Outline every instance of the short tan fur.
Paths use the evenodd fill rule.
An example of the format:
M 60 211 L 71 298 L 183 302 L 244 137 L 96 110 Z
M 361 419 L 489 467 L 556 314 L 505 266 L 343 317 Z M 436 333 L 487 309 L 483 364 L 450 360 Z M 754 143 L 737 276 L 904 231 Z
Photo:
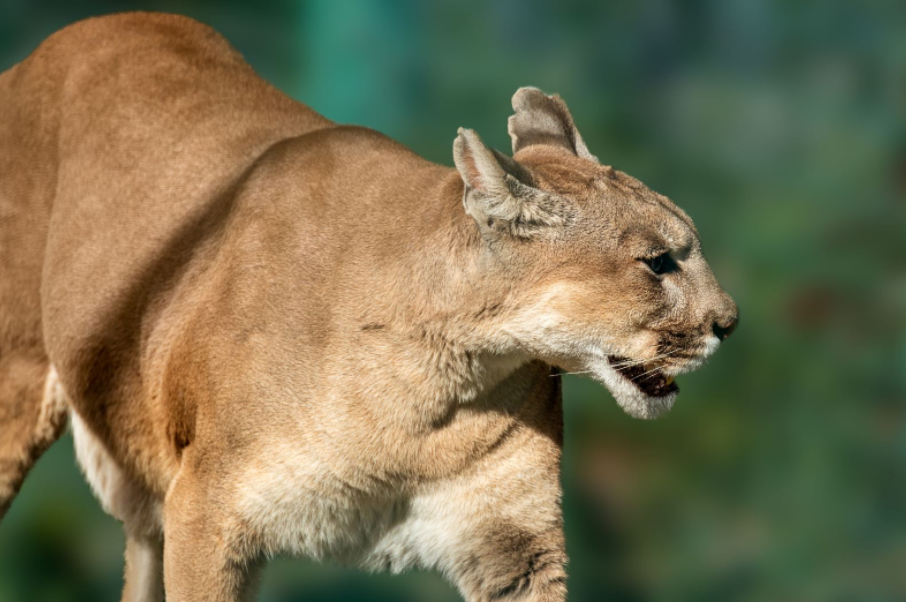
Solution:
M 528 87 L 516 92 L 509 126 L 514 156 L 490 150 L 472 130 L 461 130 L 452 145 L 456 169 L 430 163 L 376 131 L 333 123 L 263 82 L 217 32 L 183 16 L 132 13 L 81 21 L 51 36 L 28 58 L 0 76 L 0 515 L 8 507 L 29 469 L 71 418 L 79 463 L 106 510 L 124 522 L 127 534 L 125 600 L 228 601 L 250 598 L 262 561 L 273 554 L 293 554 L 394 571 L 418 566 L 441 570 L 469 601 L 560 601 L 566 594 L 559 474 L 563 414 L 558 369 L 586 373 L 606 385 L 632 415 L 652 418 L 670 407 L 678 393 L 672 377 L 699 366 L 735 326 L 738 310 L 710 273 L 690 218 L 667 199 L 591 155 L 562 100 Z

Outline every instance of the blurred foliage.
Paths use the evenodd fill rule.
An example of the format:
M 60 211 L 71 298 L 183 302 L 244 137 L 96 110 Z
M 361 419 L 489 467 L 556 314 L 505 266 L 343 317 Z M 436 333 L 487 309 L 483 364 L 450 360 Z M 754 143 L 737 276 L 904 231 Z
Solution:
M 906 600 L 906 96 L 906 4 L 894 1 L 628 1 L 360 2 L 206 1 L 92 2 L 0 0 L 0 69 L 22 59 L 52 31 L 86 16 L 136 8 L 180 12 L 201 19 L 223 32 L 261 73 L 282 89 L 334 120 L 373 126 L 435 161 L 451 164 L 451 144 L 458 126 L 474 127 L 495 147 L 509 149 L 506 127 L 510 95 L 522 84 L 558 92 L 566 99 L 592 152 L 676 200 L 695 219 L 716 274 L 741 307 L 741 328 L 703 372 L 682 378 L 684 392 L 672 413 L 655 423 L 638 422 L 624 416 L 601 387 L 587 380 L 567 380 L 564 476 L 571 600 L 738 602 Z M 41 461 L 0 529 L 0 601 L 118 600 L 122 566 L 122 536 L 117 523 L 102 513 L 75 468 L 68 436 Z M 278 560 L 266 571 L 261 600 L 457 600 L 455 592 L 436 575 L 374 576 L 300 560 Z

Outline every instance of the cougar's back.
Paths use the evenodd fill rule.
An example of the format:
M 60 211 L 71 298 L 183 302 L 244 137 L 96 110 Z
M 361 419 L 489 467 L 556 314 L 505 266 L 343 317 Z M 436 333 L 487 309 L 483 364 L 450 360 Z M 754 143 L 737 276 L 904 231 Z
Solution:
M 51 36 L 32 55 L 0 76 L 0 410 L 0 508 L 5 510 L 31 465 L 59 434 L 66 412 L 50 412 L 45 388 L 52 363 L 71 403 L 104 441 L 116 445 L 106 434 L 120 425 L 137 424 L 129 414 L 147 411 L 140 403 L 123 403 L 149 394 L 137 375 L 151 337 L 151 316 L 162 310 L 188 271 L 189 262 L 204 239 L 215 235 L 229 215 L 231 195 L 266 150 L 283 140 L 333 125 L 329 121 L 287 97 L 258 77 L 218 33 L 192 20 L 174 15 L 130 13 L 82 21 Z

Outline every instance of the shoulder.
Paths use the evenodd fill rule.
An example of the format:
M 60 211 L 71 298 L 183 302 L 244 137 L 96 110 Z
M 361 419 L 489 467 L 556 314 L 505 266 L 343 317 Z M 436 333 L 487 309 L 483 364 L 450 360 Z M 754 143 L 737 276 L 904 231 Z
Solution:
M 181 15 L 147 12 L 130 12 L 95 17 L 76 22 L 57 31 L 40 44 L 26 61 L 33 63 L 49 62 L 58 66 L 95 66 L 110 72 L 121 71 L 125 66 L 142 65 L 144 69 L 162 62 L 171 65 L 211 58 L 221 63 L 244 63 L 240 53 L 221 35 L 205 24 Z
M 58 44 L 62 42 L 81 40 L 92 41 L 96 44 L 107 38 L 115 39 L 123 42 L 140 37 L 161 37 L 177 39 L 215 40 L 225 42 L 224 38 L 211 27 L 189 17 L 175 14 L 137 11 L 112 14 L 94 17 L 75 22 L 61 29 L 49 37 L 45 44 Z

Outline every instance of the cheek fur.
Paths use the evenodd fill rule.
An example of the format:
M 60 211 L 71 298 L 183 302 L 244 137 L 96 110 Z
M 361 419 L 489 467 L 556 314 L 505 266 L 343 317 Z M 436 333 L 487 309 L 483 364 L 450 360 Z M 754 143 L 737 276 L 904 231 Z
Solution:
M 625 329 L 633 330 L 656 329 L 672 319 L 678 298 L 674 298 L 658 279 L 651 275 L 633 280 L 625 290 L 620 303 L 623 316 L 621 320 Z
M 687 310 L 687 304 L 685 292 L 681 286 L 671 278 L 666 278 L 658 281 L 656 287 L 652 287 L 648 304 L 650 308 L 650 326 L 657 329 L 668 328 L 672 325 L 685 322 L 684 316 Z
M 663 312 L 661 318 L 652 326 L 659 336 L 658 347 L 660 353 L 669 353 L 679 358 L 688 355 L 694 355 L 700 352 L 703 333 L 701 321 L 690 293 L 680 283 L 674 282 L 665 283 L 662 302 Z

